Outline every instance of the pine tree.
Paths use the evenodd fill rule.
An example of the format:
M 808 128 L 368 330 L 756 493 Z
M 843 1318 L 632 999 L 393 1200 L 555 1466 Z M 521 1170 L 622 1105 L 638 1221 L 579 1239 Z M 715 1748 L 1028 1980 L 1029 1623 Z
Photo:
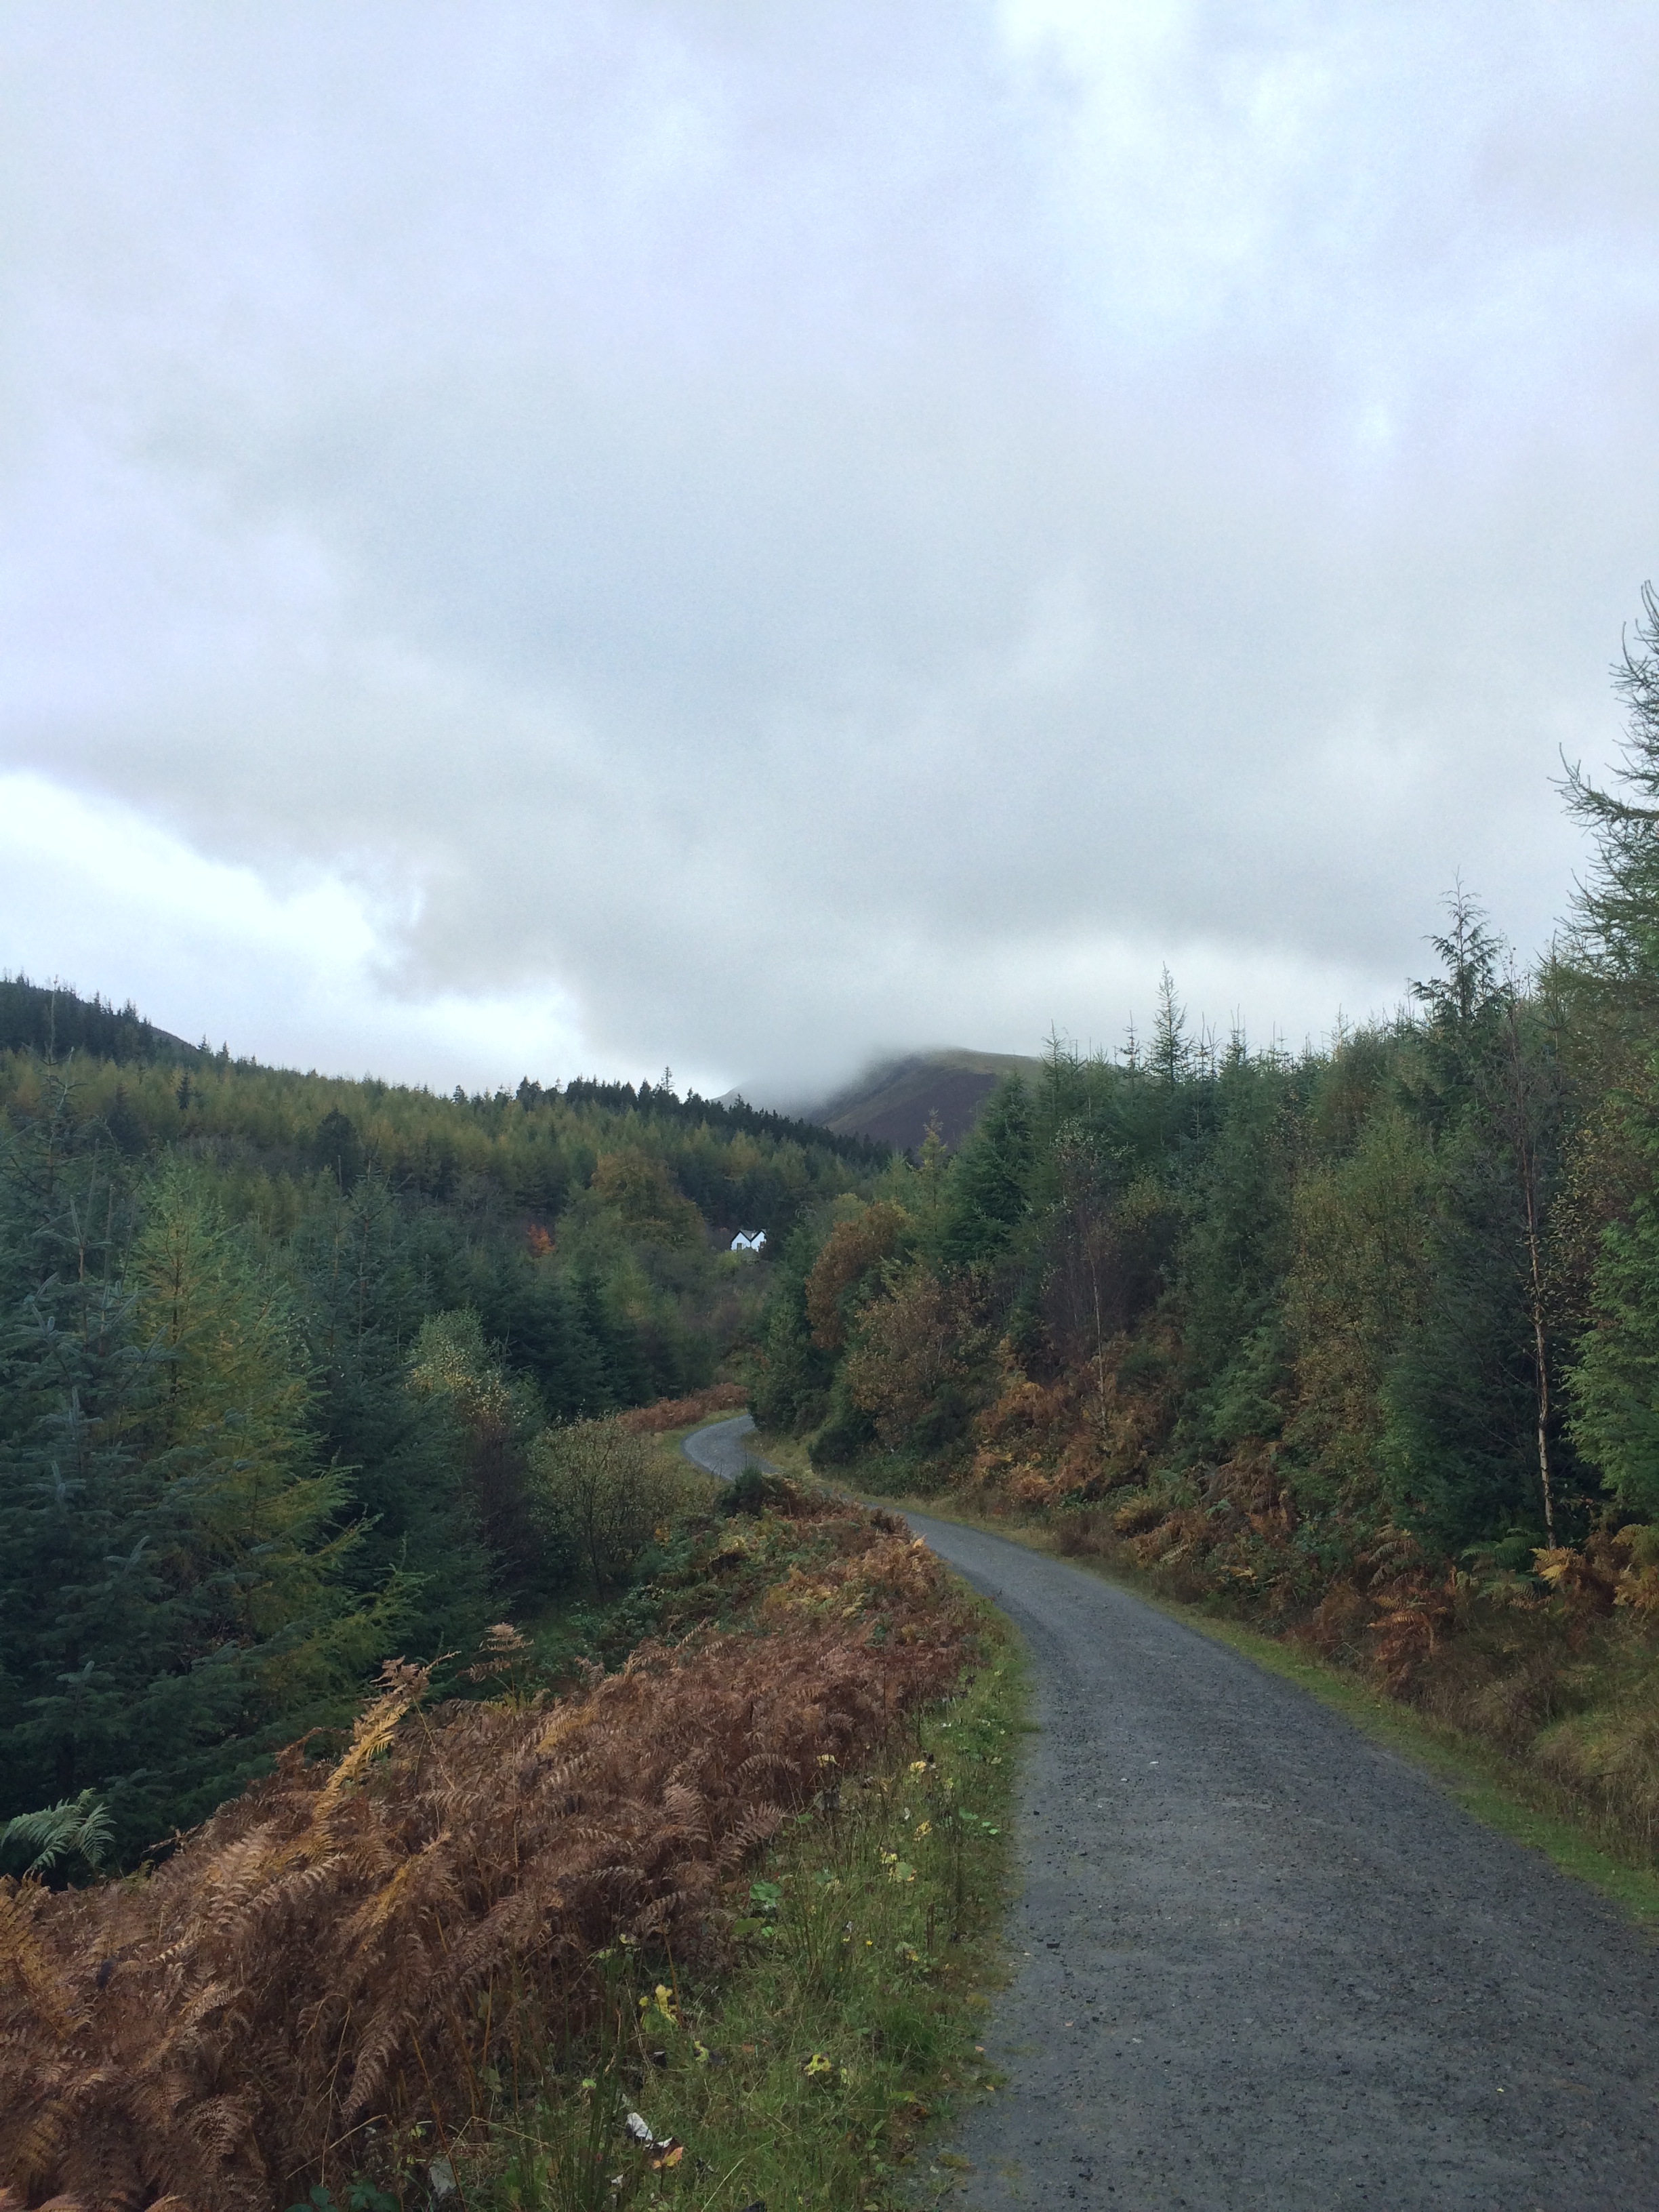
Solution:
M 1594 836 L 1596 850 L 1592 869 L 1580 892 L 1571 945 L 1577 967 L 1626 1020 L 1648 1030 L 1659 1012 L 1659 598 L 1650 582 L 1644 584 L 1634 651 L 1627 641 L 1613 675 L 1628 711 L 1619 789 L 1608 790 L 1592 783 L 1577 764 L 1568 769 L 1565 787 L 1569 809 Z
M 1144 1063 L 1160 1083 L 1172 1091 L 1191 1073 L 1193 1049 L 1187 1034 L 1187 1014 L 1176 994 L 1175 981 L 1167 965 L 1161 973 L 1153 1036 Z
M 800 1435 L 817 1427 L 825 1419 L 836 1363 L 833 1354 L 816 1340 L 806 1302 L 805 1284 L 822 1242 L 805 1224 L 795 1228 L 780 1252 L 764 1327 L 759 1373 L 751 1394 L 751 1407 L 760 1427 L 780 1433 Z
M 1654 1185 L 1638 1197 L 1630 1219 L 1615 1222 L 1605 1231 L 1595 1273 L 1593 1323 L 1582 1341 L 1578 1363 L 1569 1381 L 1574 1440 L 1626 1512 L 1642 1520 L 1659 1522 L 1659 1121 L 1648 1116 L 1644 1146 L 1654 1168 Z
M 1613 1124 L 1634 1167 L 1638 1188 L 1619 1194 L 1620 1212 L 1602 1231 L 1592 1279 L 1590 1326 L 1581 1340 L 1579 1365 L 1569 1379 L 1574 1439 L 1625 1511 L 1659 1520 L 1659 1115 L 1653 1101 L 1659 1062 L 1652 1044 L 1659 1013 L 1659 595 L 1645 582 L 1634 650 L 1627 641 L 1613 679 L 1628 710 L 1619 789 L 1601 789 L 1573 766 L 1565 779 L 1569 806 L 1595 839 L 1595 861 L 1581 891 L 1570 947 L 1575 981 L 1614 1042 L 1608 1053 L 1622 1106 Z
M 501 1596 L 515 1601 L 537 1583 L 540 1551 L 529 1515 L 528 1445 L 542 1425 L 542 1412 L 532 1389 L 505 1374 L 495 1347 L 488 1343 L 477 1314 L 464 1309 L 429 1317 L 422 1326 L 410 1357 L 410 1382 L 416 1395 L 429 1401 L 463 1437 L 465 1489 L 490 1559 L 492 1585 Z
M 1291 1188 L 1290 1085 L 1283 1070 L 1271 1063 L 1250 1060 L 1241 1050 L 1229 1057 L 1217 1086 L 1217 1126 L 1188 1197 L 1188 1224 L 1178 1260 L 1176 1294 L 1183 1323 L 1183 1371 L 1192 1399 L 1184 1425 L 1190 1444 L 1198 1450 L 1278 1433 L 1282 1416 L 1278 1394 L 1286 1374 L 1281 1315 L 1284 1281 L 1290 1263 L 1289 1207 Z
M 1005 1251 L 1016 1228 L 1029 1214 L 1029 1185 L 1036 1158 L 1029 1099 L 1024 1084 L 1014 1075 L 1001 1082 L 984 1107 L 975 1127 L 956 1159 L 947 1183 L 939 1241 L 939 1258 L 946 1267 L 961 1269 L 992 1261 Z
M 345 1583 L 362 1598 L 374 1595 L 394 1572 L 401 1577 L 407 1597 L 406 1650 L 424 1656 L 472 1649 L 485 1624 L 500 1613 L 490 1591 L 489 1563 L 467 1483 L 467 1440 L 464 1427 L 410 1382 L 410 1351 L 430 1304 L 429 1261 L 381 1177 L 370 1173 L 325 1214 L 313 1218 L 294 1249 L 293 1262 L 314 1381 L 313 1418 L 320 1459 L 340 1468 L 350 1485 L 347 1515 L 357 1538 L 341 1565 Z
M 62 1096 L 51 1115 L 9 1145 L 3 1164 L 6 1272 L 0 1311 L 0 1434 L 4 1435 L 0 1577 L 5 1667 L 0 1738 L 6 1811 L 94 1791 L 107 1800 L 121 1856 L 130 1857 L 175 1823 L 200 1818 L 254 1770 L 275 1743 L 337 1711 L 386 1647 L 396 1590 L 374 1607 L 353 1607 L 339 1586 L 341 1480 L 317 1467 L 307 1425 L 308 1385 L 294 1331 L 280 1299 L 185 1174 L 168 1169 L 145 1194 L 123 1187 L 106 1133 L 76 1120 Z
M 0 1813 L 19 1813 L 103 1781 L 130 1755 L 127 1723 L 135 1685 L 158 1657 L 150 1610 L 155 1583 L 125 1430 L 145 1367 L 132 1304 L 118 1278 L 118 1250 L 132 1202 L 106 1133 L 75 1115 L 68 1086 L 56 1085 L 42 1109 L 0 1144 Z
M 1413 988 L 1428 1012 L 1405 1089 L 1433 1147 L 1424 1296 L 1419 1317 L 1383 1386 L 1387 1425 L 1382 1456 L 1397 1516 L 1443 1551 L 1503 1539 L 1554 1540 L 1558 1487 L 1554 1459 L 1567 1448 L 1560 1424 L 1544 1261 L 1548 1212 L 1560 1170 L 1565 1105 L 1549 1023 L 1501 967 L 1504 951 L 1474 902 L 1459 890 L 1446 932 L 1433 940 L 1443 960 L 1443 976 Z

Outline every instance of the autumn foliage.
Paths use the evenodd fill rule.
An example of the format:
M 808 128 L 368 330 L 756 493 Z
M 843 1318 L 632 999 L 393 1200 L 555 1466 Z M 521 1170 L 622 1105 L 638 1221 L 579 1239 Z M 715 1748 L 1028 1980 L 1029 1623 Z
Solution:
M 739 1413 L 747 1407 L 748 1392 L 744 1385 L 729 1382 L 714 1384 L 700 1391 L 677 1398 L 661 1399 L 649 1405 L 634 1408 L 617 1417 L 618 1427 L 635 1434 L 659 1434 L 705 1421 L 721 1413 Z
M 270 2211 L 319 2177 L 337 2185 L 426 2122 L 441 2144 L 534 2081 L 547 2056 L 580 2035 L 597 2000 L 592 1953 L 623 1933 L 684 1962 L 720 1954 L 728 1922 L 725 1887 L 747 1856 L 818 1788 L 830 1758 L 842 1766 L 877 1744 L 907 1709 L 940 1692 L 960 1667 L 963 1616 L 930 1555 L 890 1519 L 821 1511 L 813 1562 L 771 1593 L 755 1635 L 704 1633 L 677 1649 L 643 1645 L 618 1674 L 591 1677 L 567 1696 L 424 1708 L 426 1672 L 393 1662 L 343 1757 L 319 1760 L 295 1745 L 270 1776 L 224 1808 L 147 1876 L 57 1893 L 32 1881 L 0 1882 L 0 2172 L 2 2203 Z

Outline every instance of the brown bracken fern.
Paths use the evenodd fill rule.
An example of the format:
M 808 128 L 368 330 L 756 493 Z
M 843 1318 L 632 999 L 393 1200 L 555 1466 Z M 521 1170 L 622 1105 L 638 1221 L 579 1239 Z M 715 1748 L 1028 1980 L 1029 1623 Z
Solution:
M 229 1803 L 147 1876 L 57 1893 L 35 1881 L 0 1881 L 0 2209 L 47 2204 L 165 2212 L 268 2212 L 310 2179 L 337 2180 L 365 2163 L 368 2148 L 425 2123 L 441 2142 L 535 2078 L 549 2051 L 584 2031 L 596 1998 L 590 1955 L 620 1934 L 668 1945 L 678 1960 L 719 1950 L 726 1923 L 722 1891 L 743 1858 L 819 1785 L 827 1753 L 845 1765 L 957 1673 L 963 1623 L 930 1557 L 891 1523 L 860 1522 L 836 1560 L 780 1590 L 761 1634 L 702 1637 L 672 1650 L 646 1644 L 617 1675 L 598 1675 L 557 1700 L 424 1706 L 425 1671 L 392 1662 L 344 1755 L 331 1765 L 292 1747 L 270 1776 Z

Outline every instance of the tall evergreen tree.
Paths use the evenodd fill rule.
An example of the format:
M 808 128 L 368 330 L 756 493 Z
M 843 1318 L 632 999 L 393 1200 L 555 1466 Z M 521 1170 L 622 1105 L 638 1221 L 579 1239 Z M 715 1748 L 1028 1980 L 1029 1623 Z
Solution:
M 1015 1229 L 1029 1214 L 1030 1182 L 1035 1159 L 1030 1102 L 1020 1078 L 1012 1075 L 999 1085 L 986 1104 L 949 1177 L 939 1238 L 939 1257 L 947 1267 L 960 1269 L 994 1261 L 1006 1249 Z
M 0 1749 L 8 1811 L 94 1790 L 107 1797 L 120 1851 L 130 1856 L 176 1821 L 198 1819 L 252 1771 L 277 1739 L 340 1711 L 386 1648 L 387 1607 L 353 1607 L 338 1585 L 340 1482 L 316 1467 L 307 1428 L 305 1366 L 282 1301 L 184 1173 L 168 1170 L 151 1190 L 130 1250 L 124 1233 L 136 1194 L 122 1188 L 106 1133 L 74 1117 L 63 1095 L 50 1115 L 8 1146 L 0 1181 L 5 1206 L 0 1632 L 6 1643 Z
M 1578 980 L 1588 983 L 1595 1014 L 1618 1042 L 1609 1057 L 1617 1071 L 1619 1138 L 1634 1164 L 1636 1186 L 1604 1228 L 1593 1273 L 1590 1322 L 1571 1382 L 1574 1439 L 1625 1511 L 1659 1521 L 1659 1058 L 1653 1043 L 1659 1029 L 1659 597 L 1647 582 L 1633 647 L 1627 642 L 1613 680 L 1628 709 L 1620 787 L 1605 790 L 1573 767 L 1566 778 L 1569 805 L 1595 839 L 1595 861 L 1581 891 L 1570 949 Z
M 1428 1012 L 1406 1089 L 1434 1147 L 1425 1286 L 1419 1316 L 1385 1380 L 1385 1468 L 1396 1513 L 1437 1548 L 1449 1550 L 1503 1538 L 1547 1540 L 1555 1531 L 1557 1487 L 1551 1455 L 1562 1446 L 1542 1273 L 1543 1236 L 1562 1149 L 1562 1101 L 1547 1025 L 1522 1006 L 1517 983 L 1501 971 L 1504 949 L 1473 900 L 1459 892 L 1445 933 L 1435 939 L 1443 974 L 1414 988 Z
M 524 1380 L 508 1377 L 475 1311 L 465 1309 L 432 1316 L 423 1322 L 410 1355 L 410 1385 L 462 1438 L 465 1491 L 490 1559 L 492 1586 L 505 1597 L 518 1601 L 537 1585 L 539 1550 L 529 1510 L 528 1447 L 544 1421 L 536 1393 Z
M 362 1597 L 380 1590 L 395 1572 L 406 1591 L 405 1649 L 423 1656 L 472 1648 L 483 1627 L 499 1610 L 492 1600 L 489 1560 L 467 1483 L 465 1429 L 412 1383 L 410 1353 L 431 1305 L 431 1254 L 380 1176 L 369 1173 L 310 1222 L 291 1254 L 296 1294 L 305 1316 L 314 1391 L 313 1416 L 321 1457 L 343 1472 L 349 1501 L 341 1509 L 356 1537 L 341 1565 L 345 1582 Z
M 817 1254 L 820 1238 L 807 1224 L 799 1225 L 787 1240 L 776 1262 L 776 1273 L 762 1341 L 759 1372 L 751 1394 L 751 1403 L 759 1425 L 787 1434 L 803 1434 L 820 1425 L 825 1418 L 836 1363 L 832 1352 L 816 1339 L 806 1301 L 806 1280 Z
M 1613 679 L 1628 712 L 1619 788 L 1608 789 L 1592 782 L 1577 764 L 1568 769 L 1565 789 L 1570 809 L 1595 839 L 1595 859 L 1581 890 L 1572 936 L 1572 950 L 1580 970 L 1602 990 L 1610 1003 L 1650 1036 L 1659 1012 L 1659 599 L 1651 582 L 1644 584 L 1633 648 L 1627 641 Z
M 1178 1261 L 1176 1297 L 1182 1319 L 1183 1370 L 1192 1397 L 1185 1428 L 1193 1448 L 1198 1450 L 1278 1433 L 1282 1417 L 1277 1395 L 1286 1373 L 1282 1315 L 1283 1284 L 1290 1261 L 1290 1197 L 1292 1186 L 1289 1079 L 1276 1065 L 1251 1061 L 1241 1048 L 1228 1056 L 1217 1085 L 1216 1127 L 1188 1199 L 1188 1224 Z
M 1644 1117 L 1644 1149 L 1654 1175 L 1650 1187 L 1638 1194 L 1629 1218 L 1615 1221 L 1604 1232 L 1595 1274 L 1592 1323 L 1583 1339 L 1578 1363 L 1569 1381 L 1575 1441 L 1625 1512 L 1638 1519 L 1659 1522 L 1659 1121 L 1650 1110 Z
M 137 1491 L 138 1468 L 125 1435 L 146 1371 L 131 1300 L 118 1278 L 118 1251 L 131 1203 L 106 1134 L 73 1115 L 67 1087 L 57 1085 L 42 1111 L 0 1142 L 0 1814 L 13 1814 L 104 1782 L 128 1758 L 131 1710 L 148 1671 L 166 1660 L 155 1627 L 156 1577 Z

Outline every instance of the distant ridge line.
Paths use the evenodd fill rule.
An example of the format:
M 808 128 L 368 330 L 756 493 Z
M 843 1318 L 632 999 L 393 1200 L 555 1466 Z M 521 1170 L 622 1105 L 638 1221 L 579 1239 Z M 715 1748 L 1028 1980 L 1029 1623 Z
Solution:
M 860 1077 L 820 1104 L 801 1110 L 837 1133 L 861 1135 L 902 1152 L 915 1152 L 923 1142 L 930 1121 L 935 1121 L 945 1145 L 955 1148 L 967 1136 L 996 1085 L 1012 1074 L 1030 1079 L 1039 1073 L 1042 1064 L 1036 1056 L 984 1052 L 959 1048 L 941 1048 L 881 1060 L 866 1068 Z
M 64 983 L 37 984 L 21 974 L 0 975 L 0 1049 L 32 1052 L 53 1063 L 79 1053 L 118 1065 L 176 1065 L 190 1068 L 230 1057 L 205 1045 L 194 1045 L 143 1018 L 131 1001 L 119 1009 L 97 994 L 88 999 Z M 889 1143 L 855 1130 L 833 1130 L 823 1123 L 749 1103 L 735 1095 L 719 1100 L 704 1099 L 694 1091 L 680 1097 L 670 1088 L 582 1077 L 546 1086 L 525 1077 L 514 1095 L 521 1105 L 558 1098 L 574 1109 L 585 1106 L 750 1134 L 828 1152 L 859 1168 L 879 1169 L 891 1156 Z M 475 1106 L 492 1103 L 488 1094 L 457 1096 Z
M 96 993 L 90 1000 L 63 983 L 36 984 L 21 973 L 0 975 L 0 1049 L 35 1051 L 52 1061 L 78 1051 L 119 1064 L 164 1062 L 197 1065 L 213 1055 L 210 1047 L 194 1045 L 141 1017 L 131 1000 L 119 1010 Z

